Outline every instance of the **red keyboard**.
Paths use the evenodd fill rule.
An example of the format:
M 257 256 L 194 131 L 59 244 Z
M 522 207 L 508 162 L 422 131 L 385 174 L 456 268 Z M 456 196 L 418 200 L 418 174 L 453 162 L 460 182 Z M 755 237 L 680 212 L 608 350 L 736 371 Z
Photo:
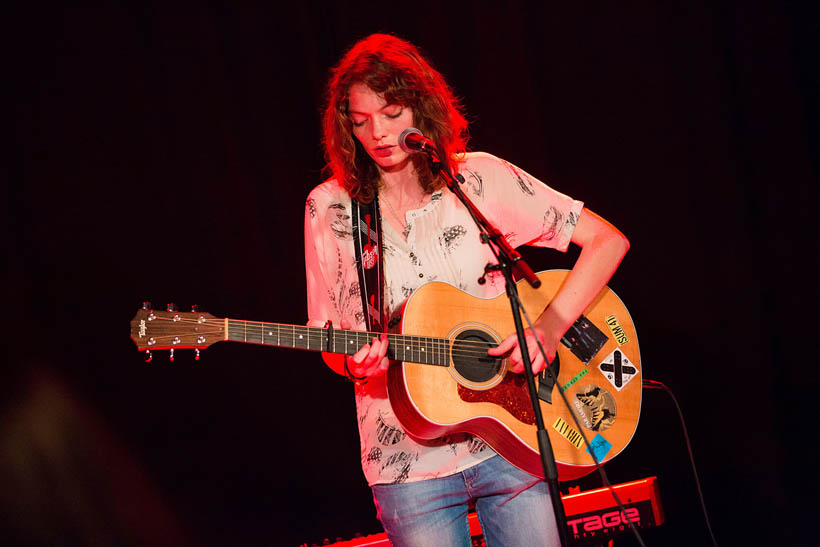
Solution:
M 621 512 L 608 488 L 600 488 L 583 492 L 571 488 L 569 494 L 562 496 L 570 537 L 577 543 L 602 540 L 629 531 L 629 519 L 638 527 L 643 528 L 658 526 L 663 523 L 665 517 L 662 506 L 656 476 L 615 485 L 614 488 L 625 510 Z M 311 544 L 339 547 L 387 547 L 391 546 L 384 532 L 333 543 Z M 475 513 L 473 511 L 467 516 L 474 545 L 483 545 L 481 526 Z M 310 547 L 307 543 L 299 547 Z

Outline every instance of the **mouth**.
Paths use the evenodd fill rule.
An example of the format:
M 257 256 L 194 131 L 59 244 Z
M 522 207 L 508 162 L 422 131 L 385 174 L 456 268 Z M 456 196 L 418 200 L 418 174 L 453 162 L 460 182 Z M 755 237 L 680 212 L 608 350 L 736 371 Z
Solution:
M 384 146 L 380 146 L 373 149 L 374 155 L 378 157 L 387 157 L 391 155 L 395 145 L 388 145 Z

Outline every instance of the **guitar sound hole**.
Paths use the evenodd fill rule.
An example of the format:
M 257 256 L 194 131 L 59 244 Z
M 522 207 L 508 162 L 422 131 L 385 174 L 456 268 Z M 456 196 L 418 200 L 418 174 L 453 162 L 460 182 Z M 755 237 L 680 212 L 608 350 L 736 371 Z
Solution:
M 487 355 L 487 350 L 496 344 L 495 340 L 483 331 L 473 329 L 463 331 L 457 335 L 453 344 L 452 361 L 457 372 L 464 378 L 471 382 L 480 383 L 486 382 L 493 378 L 501 369 L 502 360 Z

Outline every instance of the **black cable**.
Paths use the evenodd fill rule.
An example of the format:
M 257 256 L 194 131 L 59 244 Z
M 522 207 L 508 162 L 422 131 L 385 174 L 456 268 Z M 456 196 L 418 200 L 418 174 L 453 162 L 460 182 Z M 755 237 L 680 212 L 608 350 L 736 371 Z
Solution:
M 700 483 L 699 478 L 694 459 L 688 432 L 682 412 L 677 400 L 673 393 L 666 385 L 661 382 L 653 380 L 643 379 L 642 386 L 649 389 L 664 389 L 672 399 L 678 412 L 691 465 L 700 502 L 707 528 L 711 538 L 713 546 L 717 547 L 717 542 L 712 529 Z

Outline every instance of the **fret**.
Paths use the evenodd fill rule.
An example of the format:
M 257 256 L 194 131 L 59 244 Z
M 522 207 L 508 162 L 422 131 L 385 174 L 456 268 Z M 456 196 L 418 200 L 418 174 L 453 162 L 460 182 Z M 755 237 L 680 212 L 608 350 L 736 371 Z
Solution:
M 328 347 L 327 342 L 327 329 L 317 328 L 305 327 L 309 341 L 309 345 L 311 340 L 313 345 L 309 348 L 313 351 L 327 351 Z
M 390 345 L 388 349 L 388 358 L 395 360 L 401 360 L 399 357 L 398 347 L 400 335 L 396 334 L 389 334 L 388 337 L 389 343 Z
M 403 360 L 399 358 L 399 352 L 401 341 L 402 335 L 393 334 L 388 336 L 389 343 L 388 354 L 388 358 L 395 360 Z
M 409 356 L 407 350 L 407 336 L 402 336 L 398 343 L 398 348 L 401 352 L 401 359 L 399 360 L 405 361 L 409 361 Z
M 346 349 L 345 353 L 349 355 L 353 355 L 357 348 L 356 341 L 357 343 L 356 334 L 352 331 L 345 331 L 344 340 Z
M 279 332 L 278 336 L 279 340 L 279 347 L 292 347 L 292 336 L 289 336 L 288 331 L 285 329 L 286 325 L 279 325 Z
M 420 358 L 421 362 L 425 363 L 429 363 L 429 352 L 428 348 L 429 342 L 432 339 L 428 337 L 420 337 Z
M 246 322 L 246 337 L 248 342 L 255 343 L 261 343 L 261 325 L 256 324 L 254 323 Z
M 242 341 L 244 338 L 242 332 L 242 322 L 234 320 L 228 320 L 227 325 L 227 339 L 237 341 Z

